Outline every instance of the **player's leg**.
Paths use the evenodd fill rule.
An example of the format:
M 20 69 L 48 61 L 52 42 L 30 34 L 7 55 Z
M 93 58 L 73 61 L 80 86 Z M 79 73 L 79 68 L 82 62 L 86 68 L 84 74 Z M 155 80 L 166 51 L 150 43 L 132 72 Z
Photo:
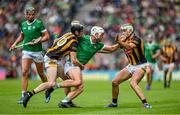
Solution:
M 149 66 L 148 65 L 146 69 L 147 75 L 147 81 L 146 90 L 150 90 L 151 88 L 152 81 L 153 69 Z
M 42 82 L 47 82 L 47 78 L 45 74 L 44 73 L 44 63 L 42 62 L 38 62 L 40 63 L 35 62 L 36 67 L 38 74 L 40 77 Z
M 64 69 L 62 64 L 59 60 L 57 63 L 57 77 L 60 77 L 63 81 L 69 79 L 68 77 L 64 75 Z M 51 94 L 55 89 L 59 88 L 57 83 L 56 82 L 55 86 L 50 88 L 45 91 L 45 102 L 48 103 L 49 102 L 51 98 Z M 70 92 L 70 88 L 65 88 L 64 90 L 66 95 Z
M 71 101 L 76 97 L 82 93 L 83 89 L 83 81 L 81 71 L 79 67 L 76 67 L 71 69 L 67 72 L 68 76 L 72 79 L 72 82 L 70 82 L 70 80 L 66 80 L 62 82 L 61 81 L 61 86 L 63 87 L 67 87 L 69 82 L 70 85 L 70 86 L 74 86 L 75 88 L 75 89 L 68 93 L 68 95 L 60 102 L 58 106 L 63 108 L 67 108 L 72 107 L 71 104 L 68 103 Z M 67 82 L 65 81 L 69 81 Z
M 47 74 L 49 77 L 49 81 L 47 82 L 42 83 L 37 87 L 30 92 L 28 91 L 25 95 L 24 99 L 23 100 L 23 106 L 26 107 L 28 102 L 32 96 L 40 92 L 46 90 L 44 89 L 48 89 L 55 86 L 56 82 L 54 81 L 56 81 L 57 71 L 57 66 L 50 66 L 52 67 L 48 67 L 47 70 Z
M 123 82 L 127 80 L 131 77 L 131 73 L 129 72 L 127 68 L 123 68 L 125 69 L 122 69 L 112 81 L 112 103 L 111 103 L 105 107 L 117 107 L 117 103 L 119 92 L 119 85 Z
M 24 94 L 26 93 L 28 85 L 28 76 L 31 64 L 32 64 L 32 59 L 28 58 L 22 58 L 22 76 L 21 80 L 22 92 L 21 99 L 17 102 L 20 104 L 24 103 L 23 102 Z
M 174 63 L 170 64 L 170 65 L 168 69 L 167 76 L 167 87 L 169 88 L 171 83 L 172 77 L 172 71 L 174 70 L 175 66 L 175 64 Z
M 47 82 L 47 78 L 45 74 L 44 73 L 44 58 L 42 52 L 35 52 L 32 54 L 33 58 L 32 56 L 34 63 L 35 61 L 36 68 L 38 73 L 40 77 L 42 82 Z
M 139 83 L 143 77 L 145 72 L 145 70 L 143 69 L 138 69 L 133 73 L 132 78 L 130 82 L 130 84 L 132 88 L 135 92 L 136 94 L 142 102 L 145 108 L 152 108 L 152 106 L 148 104 L 142 90 L 141 89 L 138 84 L 139 84 Z
M 167 76 L 168 70 L 166 70 L 168 69 L 164 70 L 164 88 L 167 88 Z

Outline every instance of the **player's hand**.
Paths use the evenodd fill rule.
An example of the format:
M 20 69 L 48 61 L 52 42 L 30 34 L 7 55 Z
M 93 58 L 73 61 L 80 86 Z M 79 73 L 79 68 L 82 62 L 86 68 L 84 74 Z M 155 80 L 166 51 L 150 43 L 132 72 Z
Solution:
M 30 42 L 27 44 L 31 45 L 34 45 L 40 43 L 41 39 L 41 36 L 40 38 L 34 39 Z
M 15 44 L 11 45 L 11 47 L 9 49 L 9 51 L 11 51 L 15 49 L 16 49 L 16 44 Z

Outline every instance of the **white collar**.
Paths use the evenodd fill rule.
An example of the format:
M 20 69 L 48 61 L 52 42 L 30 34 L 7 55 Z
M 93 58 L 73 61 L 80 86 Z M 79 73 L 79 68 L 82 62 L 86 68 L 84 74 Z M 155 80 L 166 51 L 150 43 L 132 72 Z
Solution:
M 26 21 L 28 25 L 32 25 L 36 20 L 35 18 L 34 21 L 30 23 L 28 20 Z
M 91 44 L 95 44 L 92 40 L 90 35 L 90 40 Z

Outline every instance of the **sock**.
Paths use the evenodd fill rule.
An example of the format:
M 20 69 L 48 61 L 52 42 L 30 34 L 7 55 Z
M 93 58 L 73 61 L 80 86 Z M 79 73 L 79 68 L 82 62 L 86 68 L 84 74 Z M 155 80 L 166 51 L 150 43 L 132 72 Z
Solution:
M 68 96 L 67 96 L 61 101 L 64 102 L 69 102 L 70 100 Z
M 24 93 L 27 91 L 22 91 L 22 97 L 24 97 Z
M 36 94 L 36 93 L 33 89 L 31 92 L 32 95 Z
M 147 103 L 146 99 L 143 99 L 142 101 L 143 105 L 145 103 Z
M 54 87 L 52 88 L 55 89 L 60 88 L 60 83 L 56 83 Z
M 117 99 L 114 99 L 113 97 L 112 102 L 112 103 L 117 104 Z

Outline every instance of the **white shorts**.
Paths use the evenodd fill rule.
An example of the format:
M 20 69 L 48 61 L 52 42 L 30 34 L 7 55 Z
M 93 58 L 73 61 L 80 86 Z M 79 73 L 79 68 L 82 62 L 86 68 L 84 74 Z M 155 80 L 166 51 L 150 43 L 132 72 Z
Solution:
M 44 57 L 45 68 L 52 67 L 63 67 L 63 64 L 60 62 L 62 61 L 50 59 L 46 54 Z
M 66 61 L 65 65 L 64 66 L 64 74 L 66 75 L 68 71 L 75 68 L 79 68 L 80 67 L 76 66 L 69 61 Z
M 38 52 L 37 52 L 23 51 L 22 54 L 23 52 L 22 59 L 28 58 L 31 59 L 33 59 L 33 61 L 39 63 L 43 62 L 43 60 L 44 60 L 42 51 Z
M 145 64 L 133 65 L 130 64 L 126 66 L 126 69 L 132 74 L 138 69 L 145 69 L 147 67 L 147 63 L 143 63 Z
M 154 70 L 156 67 L 156 63 L 154 63 L 148 62 L 147 65 L 149 66 Z
M 164 64 L 163 66 L 163 70 L 168 70 L 170 66 L 174 66 L 176 64 L 172 63 L 169 63 L 171 64 Z

